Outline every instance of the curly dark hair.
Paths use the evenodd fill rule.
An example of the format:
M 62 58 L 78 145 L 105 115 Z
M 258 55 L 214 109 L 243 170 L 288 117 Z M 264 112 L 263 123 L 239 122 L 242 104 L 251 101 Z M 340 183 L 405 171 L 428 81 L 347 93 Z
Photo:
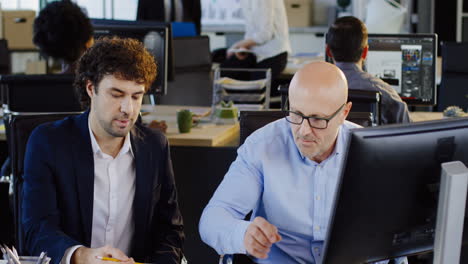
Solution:
M 326 43 L 329 47 L 335 61 L 340 62 L 358 62 L 362 55 L 363 50 L 367 46 L 368 36 L 367 29 L 364 23 L 356 17 L 346 16 L 337 19 L 330 27 L 326 36 Z
M 62 59 L 69 64 L 74 63 L 86 49 L 86 44 L 93 36 L 93 28 L 90 20 L 78 5 L 70 1 L 57 1 L 49 4 L 40 12 L 34 23 L 33 43 L 39 47 L 41 53 L 45 55 L 58 59 Z
M 90 99 L 85 88 L 88 80 L 94 85 L 96 94 L 98 92 L 98 85 L 105 75 L 113 75 L 118 79 L 134 81 L 145 86 L 146 93 L 156 78 L 157 68 L 154 57 L 147 51 L 142 42 L 135 39 L 125 38 L 120 38 L 115 37 L 105 37 L 101 38 L 89 49 L 82 55 L 77 64 L 74 86 L 78 95 L 79 100 L 84 108 L 90 107 Z

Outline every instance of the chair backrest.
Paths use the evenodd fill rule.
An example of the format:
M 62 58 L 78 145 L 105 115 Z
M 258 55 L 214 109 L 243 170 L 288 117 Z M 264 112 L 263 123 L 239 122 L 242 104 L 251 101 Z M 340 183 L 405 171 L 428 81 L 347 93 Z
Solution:
M 211 106 L 212 100 L 212 87 L 211 64 L 211 58 L 209 40 L 208 36 L 198 36 L 194 37 L 189 37 L 173 38 L 174 59 L 175 75 L 174 80 L 168 83 L 168 90 L 166 95 L 162 95 L 158 100 L 159 104 L 178 105 Z
M 348 101 L 351 101 L 352 103 L 351 113 L 356 112 L 363 112 L 372 113 L 373 118 L 372 122 L 376 125 L 381 125 L 381 93 L 378 91 L 372 91 L 362 90 L 348 89 Z
M 437 110 L 442 111 L 449 106 L 455 105 L 460 107 L 467 112 L 468 108 L 468 65 L 465 63 L 468 59 L 468 42 L 463 43 L 445 42 L 441 45 L 442 54 L 442 75 L 440 87 L 438 95 L 438 101 Z
M 24 113 L 39 112 L 77 112 L 82 110 L 73 87 L 74 75 L 61 74 L 49 74 L 45 75 L 4 75 L 0 76 L 0 85 L 3 108 L 9 112 L 20 112 Z
M 256 130 L 272 122 L 282 118 L 286 116 L 286 112 L 282 111 L 267 110 L 265 111 L 241 111 L 239 119 L 240 125 L 240 146 L 245 142 L 246 138 Z
M 240 128 L 240 146 L 245 142 L 246 138 L 256 130 L 272 122 L 282 118 L 286 116 L 287 112 L 283 111 L 273 110 L 267 110 L 263 111 L 241 111 L 239 116 Z M 373 126 L 373 114 L 370 112 L 350 112 L 347 117 L 347 120 L 355 123 L 365 127 Z
M 347 117 L 346 119 L 351 122 L 355 123 L 364 127 L 369 127 L 374 126 L 374 118 L 373 113 L 369 112 L 350 112 Z
M 23 240 L 23 234 L 20 221 L 21 217 L 21 212 L 22 190 L 24 167 L 23 168 L 24 156 L 28 140 L 31 133 L 37 126 L 43 123 L 54 121 L 64 118 L 70 114 L 48 114 L 44 115 L 22 115 L 10 116 L 9 125 L 6 130 L 10 159 L 11 157 L 11 161 L 13 180 L 13 194 L 14 204 L 13 208 L 15 227 L 15 232 L 17 247 L 20 250 L 21 254 L 25 254 Z
M 171 22 L 172 28 L 173 37 L 175 38 L 182 37 L 192 37 L 197 36 L 196 28 L 194 23 L 192 22 Z

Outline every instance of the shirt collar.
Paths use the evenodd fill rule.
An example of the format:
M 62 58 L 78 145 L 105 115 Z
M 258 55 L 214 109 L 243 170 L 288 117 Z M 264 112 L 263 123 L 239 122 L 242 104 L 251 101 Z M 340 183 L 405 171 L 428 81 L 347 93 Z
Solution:
M 362 71 L 361 67 L 356 63 L 350 62 L 335 62 L 335 65 L 342 70 L 349 70 Z
M 89 116 L 88 119 L 88 127 L 91 140 L 92 147 L 93 153 L 99 155 L 103 156 L 104 154 L 108 155 L 103 152 L 102 151 L 92 131 Z M 117 156 L 119 156 L 127 153 L 129 152 L 133 157 L 133 151 L 131 147 L 130 133 L 128 133 L 125 137 L 124 142 Z

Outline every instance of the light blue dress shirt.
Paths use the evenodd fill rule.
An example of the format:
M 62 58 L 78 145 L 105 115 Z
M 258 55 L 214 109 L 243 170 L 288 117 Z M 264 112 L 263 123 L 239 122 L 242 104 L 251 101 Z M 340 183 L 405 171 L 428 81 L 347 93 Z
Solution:
M 360 127 L 347 121 L 340 128 L 335 148 L 331 155 L 321 163 L 317 163 L 302 155 L 295 143 L 289 123 L 283 118 L 254 132 L 238 150 L 238 157 L 232 164 L 228 172 L 204 211 L 199 224 L 200 233 L 203 241 L 212 247 L 220 254 L 246 253 L 243 241 L 246 230 L 250 222 L 243 220 L 246 214 L 253 210 L 252 219 L 258 216 L 263 217 L 278 228 L 282 240 L 272 245 L 267 259 L 254 259 L 258 263 L 321 263 L 323 242 L 325 238 L 332 207 L 350 128 Z

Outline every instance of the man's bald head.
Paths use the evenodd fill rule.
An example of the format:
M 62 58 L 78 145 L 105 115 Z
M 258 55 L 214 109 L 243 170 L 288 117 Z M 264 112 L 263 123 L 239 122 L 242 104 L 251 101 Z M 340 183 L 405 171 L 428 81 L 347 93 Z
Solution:
M 291 129 L 297 146 L 303 155 L 317 162 L 321 162 L 329 156 L 334 148 L 340 125 L 343 123 L 351 108 L 351 103 L 346 103 L 348 90 L 346 78 L 340 69 L 332 64 L 324 62 L 315 62 L 305 66 L 295 74 L 290 84 L 289 93 L 289 98 L 290 112 L 288 116 L 291 121 Z M 305 121 L 304 117 L 308 117 L 309 121 Z
M 348 91 L 346 77 L 340 69 L 334 65 L 326 62 L 314 62 L 303 66 L 294 76 L 291 82 L 289 90 L 289 95 L 290 101 L 295 101 L 296 97 L 298 99 L 306 97 L 311 102 L 318 100 L 321 101 L 326 102 L 335 106 L 340 105 L 347 101 Z

